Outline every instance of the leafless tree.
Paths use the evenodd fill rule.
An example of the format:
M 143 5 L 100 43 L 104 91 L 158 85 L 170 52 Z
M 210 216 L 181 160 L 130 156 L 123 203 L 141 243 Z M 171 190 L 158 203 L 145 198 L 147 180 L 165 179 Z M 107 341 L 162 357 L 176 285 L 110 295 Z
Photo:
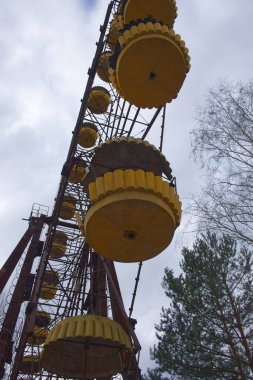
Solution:
M 203 231 L 210 230 L 232 234 L 237 240 L 252 244 L 253 240 L 253 127 L 253 80 L 247 84 L 222 82 L 218 87 L 210 90 L 205 104 L 198 109 L 197 118 L 197 127 L 192 133 L 192 139 L 193 150 L 196 160 L 201 162 L 202 166 L 207 170 L 207 183 L 198 196 L 194 198 L 189 212 L 197 217 L 199 230 Z

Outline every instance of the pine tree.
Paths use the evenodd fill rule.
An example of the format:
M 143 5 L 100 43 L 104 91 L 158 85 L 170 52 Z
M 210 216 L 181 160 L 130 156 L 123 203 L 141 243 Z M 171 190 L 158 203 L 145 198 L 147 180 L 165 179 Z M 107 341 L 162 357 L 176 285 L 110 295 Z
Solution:
M 238 248 L 235 239 L 228 235 L 218 236 L 208 233 L 195 241 L 192 249 L 184 248 L 182 252 L 183 258 L 181 265 L 182 273 L 179 277 L 175 277 L 172 270 L 166 268 L 162 285 L 169 300 L 169 306 L 162 309 L 160 324 L 156 326 L 158 342 L 151 350 L 151 358 L 156 362 L 156 368 L 147 372 L 146 379 L 156 380 L 173 378 L 180 379 L 253 379 L 253 361 L 252 354 L 253 332 L 253 289 L 252 254 L 247 247 L 242 246 Z

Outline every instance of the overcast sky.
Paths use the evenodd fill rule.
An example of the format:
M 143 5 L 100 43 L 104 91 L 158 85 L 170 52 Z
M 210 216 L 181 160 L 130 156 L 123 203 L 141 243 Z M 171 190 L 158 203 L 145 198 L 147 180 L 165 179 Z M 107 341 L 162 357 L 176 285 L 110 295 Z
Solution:
M 95 44 L 99 36 L 99 25 L 103 22 L 108 0 L 0 0 L 0 189 L 0 267 L 27 227 L 27 223 L 21 219 L 29 216 L 33 201 L 52 207 L 60 178 L 60 173 L 65 160 L 73 128 L 75 124 L 87 78 L 86 74 L 95 52 Z M 192 67 L 177 98 L 168 106 L 164 147 L 163 152 L 171 163 L 174 174 L 177 178 L 178 192 L 185 206 L 189 197 L 198 191 L 205 175 L 195 165 L 190 154 L 190 139 L 189 132 L 195 127 L 194 112 L 196 105 L 202 103 L 209 88 L 216 85 L 219 79 L 248 81 L 252 76 L 253 64 L 252 33 L 253 0 L 177 0 L 178 16 L 174 29 L 185 41 L 190 51 Z M 165 265 L 171 267 L 178 273 L 178 266 L 182 244 L 189 245 L 193 237 L 184 233 L 185 218 L 182 223 L 170 248 L 156 258 L 145 263 L 133 315 L 138 320 L 137 333 L 142 346 L 141 364 L 144 371 L 148 365 L 153 365 L 149 361 L 149 347 L 155 342 L 154 323 L 159 321 L 161 305 L 167 305 L 160 285 Z M 136 265 L 119 265 L 119 275 L 125 297 L 126 308 L 128 309 L 137 269 Z M 155 140 L 156 131 L 152 131 L 150 138 Z

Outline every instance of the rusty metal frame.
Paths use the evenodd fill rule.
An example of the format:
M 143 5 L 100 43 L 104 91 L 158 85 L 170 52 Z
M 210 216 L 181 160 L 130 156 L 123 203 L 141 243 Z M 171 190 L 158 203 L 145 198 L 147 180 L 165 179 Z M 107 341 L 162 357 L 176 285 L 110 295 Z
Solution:
M 13 335 L 20 310 L 22 303 L 24 299 L 23 298 L 29 276 L 30 275 L 37 249 L 43 227 L 46 220 L 46 215 L 42 215 L 38 218 L 34 218 L 31 220 L 32 238 L 23 263 L 17 283 L 14 290 L 3 322 L 2 327 L 0 334 L 0 371 L 2 371 L 5 365 L 9 349 L 12 344 Z M 22 252 L 20 251 L 19 254 L 21 258 Z M 23 249 L 23 246 L 19 247 Z

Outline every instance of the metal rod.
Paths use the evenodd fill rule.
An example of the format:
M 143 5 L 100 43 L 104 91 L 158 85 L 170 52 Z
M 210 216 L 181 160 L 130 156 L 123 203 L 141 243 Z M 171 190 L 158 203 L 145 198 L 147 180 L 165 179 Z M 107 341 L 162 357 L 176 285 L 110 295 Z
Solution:
M 163 108 L 162 122 L 161 129 L 160 144 L 159 150 L 162 151 L 163 143 L 164 134 L 165 120 L 166 108 L 166 104 Z
M 134 290 L 132 294 L 133 295 L 131 305 L 129 309 L 129 317 L 131 317 L 132 313 L 135 300 L 137 291 L 137 289 L 140 277 L 141 269 L 143 264 L 142 263 L 141 261 L 139 264 L 137 275 L 137 277 L 135 279 L 135 285 Z
M 155 114 L 152 119 L 145 131 L 142 137 L 143 141 L 149 132 L 154 123 L 160 112 L 162 108 L 161 106 L 160 108 L 158 108 L 156 112 L 155 113 Z
M 118 112 L 120 100 L 120 98 L 118 95 L 117 99 L 117 103 L 116 110 L 114 114 L 114 118 L 113 123 L 111 127 L 112 128 L 111 130 L 111 134 L 110 138 L 115 137 L 116 135 L 116 133 L 114 133 L 115 126 L 116 120 L 116 116 Z
M 136 112 L 135 116 L 133 120 L 130 128 L 128 132 L 127 137 L 128 137 L 130 136 L 132 131 L 137 118 L 140 111 L 140 108 L 138 108 Z
M 112 114 L 113 108 L 113 104 L 111 103 L 110 109 L 107 120 L 107 134 L 109 137 L 109 129 L 112 128 L 112 126 L 111 128 L 110 121 Z M 112 129 L 111 130 L 110 139 L 112 135 Z
M 121 137 L 123 133 L 127 122 L 128 118 L 132 105 L 130 104 L 129 104 L 127 112 L 125 118 L 120 134 Z
M 101 255 L 100 257 L 100 261 L 101 260 L 107 274 L 108 279 L 112 288 L 113 292 L 119 308 L 120 308 L 123 318 L 124 318 L 125 326 L 128 332 L 132 338 L 133 340 L 134 346 L 134 350 L 137 352 L 141 350 L 141 346 L 126 313 L 122 300 L 119 294 L 118 293 L 115 285 L 110 272 L 104 259 Z
M 121 107 L 121 112 L 119 118 L 117 127 L 116 131 L 115 136 L 118 136 L 118 133 L 119 129 L 123 114 L 126 102 L 125 100 L 124 100 L 122 108 Z M 122 133 L 122 130 L 121 131 Z
M 103 50 L 104 44 L 104 39 L 111 12 L 113 5 L 113 1 L 111 1 L 108 6 L 103 26 L 100 29 L 101 32 L 96 51 L 95 56 L 93 60 L 92 65 L 88 73 L 89 75 L 86 87 L 84 93 L 79 113 L 67 156 L 66 165 L 67 169 L 66 173 L 62 176 L 52 216 L 52 224 L 49 228 L 49 234 L 54 231 L 56 222 L 60 207 L 64 194 L 67 182 L 67 178 L 70 170 L 70 164 L 75 152 L 75 148 L 82 124 L 85 112 L 87 108 L 87 103 L 91 88 L 93 84 L 96 71 L 100 56 Z M 48 247 L 48 251 L 50 248 L 51 240 L 47 241 Z
M 79 230 L 79 226 L 76 224 L 71 223 L 59 220 L 57 222 L 58 227 L 59 226 L 60 226 L 73 229 L 78 230 Z

